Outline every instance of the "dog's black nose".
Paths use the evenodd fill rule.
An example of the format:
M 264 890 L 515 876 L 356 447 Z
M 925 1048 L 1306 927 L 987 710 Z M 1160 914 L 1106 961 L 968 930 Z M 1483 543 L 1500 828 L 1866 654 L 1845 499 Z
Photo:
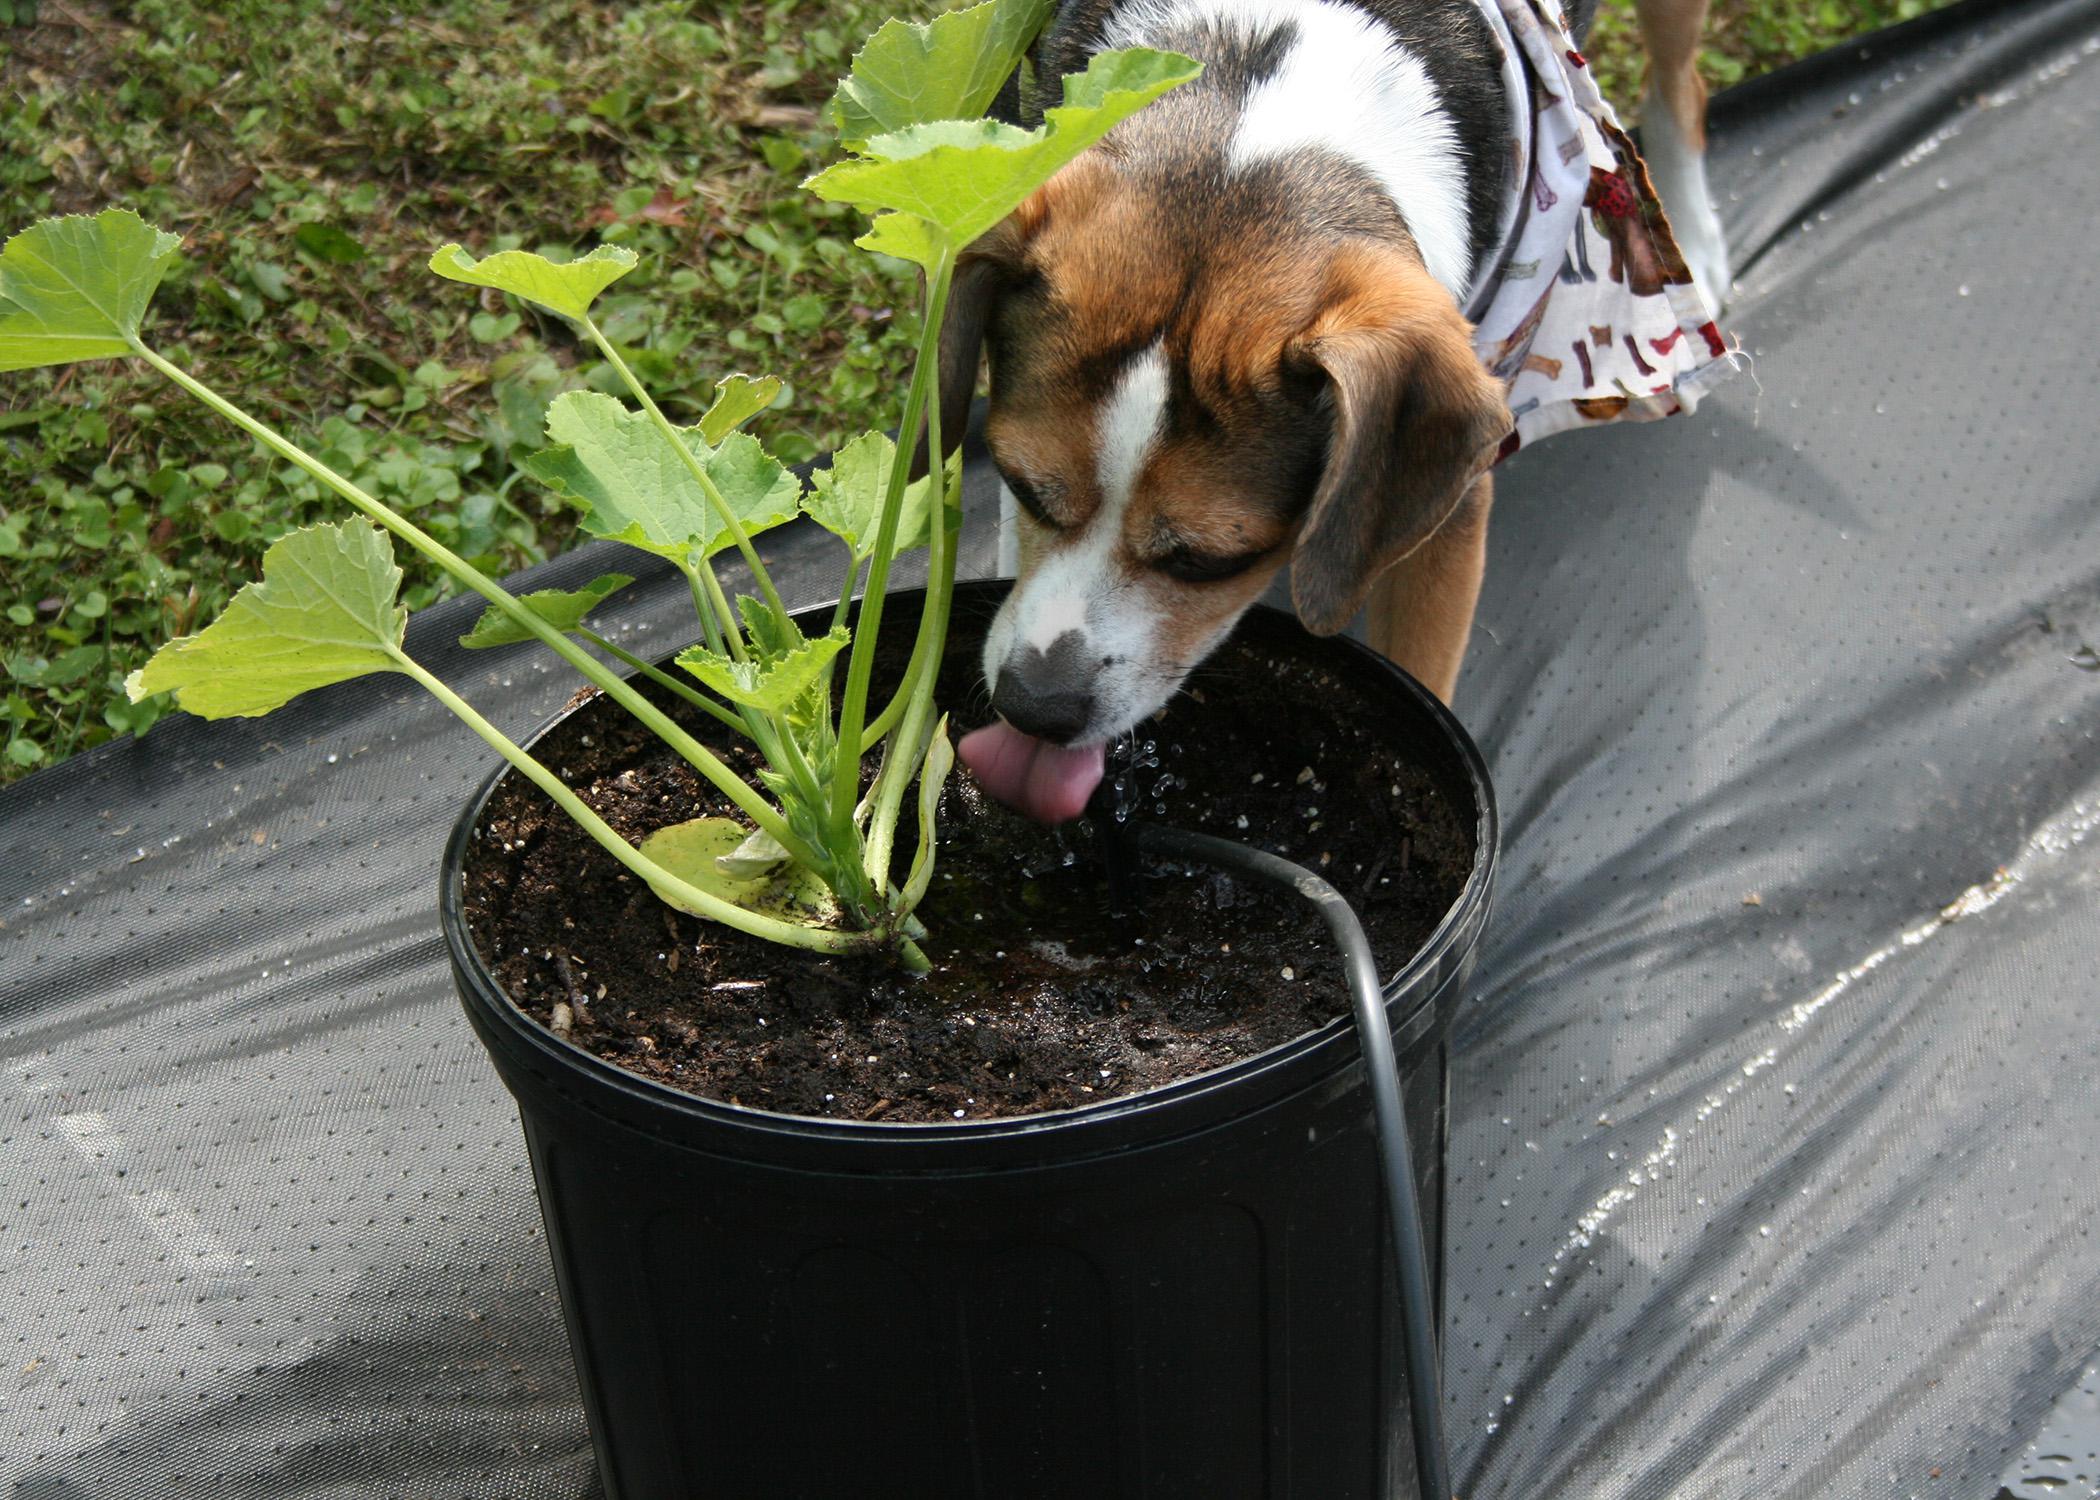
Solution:
M 1094 714 L 1094 695 L 1085 668 L 1092 663 L 1080 634 L 1074 630 L 1059 637 L 1047 652 L 1033 646 L 1018 647 L 1000 667 L 990 705 L 1017 730 L 1056 743 L 1069 743 L 1084 733 Z

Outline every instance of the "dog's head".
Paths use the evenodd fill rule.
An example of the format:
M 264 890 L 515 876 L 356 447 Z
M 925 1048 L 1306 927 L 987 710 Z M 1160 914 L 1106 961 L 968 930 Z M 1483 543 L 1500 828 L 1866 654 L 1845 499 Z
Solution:
M 942 407 L 957 437 L 983 346 L 993 371 L 986 440 L 1020 511 L 1019 578 L 988 635 L 983 664 L 994 707 L 1018 730 L 1058 744 L 1088 744 L 1113 737 L 1161 707 L 1288 560 L 1295 608 L 1309 630 L 1330 635 L 1348 624 L 1376 576 L 1433 534 L 1491 459 L 1511 424 L 1500 386 L 1483 371 L 1452 301 L 1405 242 L 1249 220 L 1221 228 L 1200 205 L 1134 182 L 1098 152 L 1076 162 L 967 252 L 959 264 L 941 351 Z

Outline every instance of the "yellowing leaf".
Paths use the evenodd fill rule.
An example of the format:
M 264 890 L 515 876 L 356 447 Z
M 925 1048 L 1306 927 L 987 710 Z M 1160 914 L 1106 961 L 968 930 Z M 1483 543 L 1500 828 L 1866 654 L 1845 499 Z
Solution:
M 703 440 L 709 446 L 720 444 L 729 434 L 772 405 L 782 387 L 780 379 L 770 376 L 755 378 L 735 373 L 717 382 L 716 398 L 697 426 Z
M 828 108 L 843 140 L 853 149 L 872 137 L 936 120 L 980 117 L 1048 19 L 1056 0 L 989 0 L 985 4 L 946 12 L 921 25 L 887 20 L 853 58 L 849 77 L 842 81 Z
M 844 625 L 768 660 L 736 661 L 699 646 L 690 647 L 676 658 L 677 664 L 727 700 L 768 713 L 784 713 L 820 681 L 824 665 L 851 641 L 851 633 Z
M 585 510 L 584 529 L 681 562 L 696 548 L 708 556 L 733 544 L 728 529 L 689 469 L 646 414 L 630 410 L 614 398 L 591 392 L 569 392 L 556 399 L 548 411 L 546 434 L 556 446 L 531 455 L 521 465 L 531 475 Z M 718 447 L 709 447 L 696 429 L 680 429 L 681 439 L 701 463 L 748 535 L 793 518 L 799 512 L 800 481 L 748 435 L 731 433 Z
M 577 629 L 587 614 L 612 593 L 634 581 L 630 575 L 608 572 L 575 591 L 541 590 L 518 597 L 519 603 L 557 629 L 565 632 Z M 459 638 L 460 645 L 471 648 L 485 648 L 536 639 L 531 632 L 495 606 L 486 606 L 472 630 Z
M 731 853 L 716 856 L 716 867 L 725 875 L 733 879 L 756 879 L 769 877 L 777 872 L 791 856 L 782 842 L 762 828 L 752 830 Z
M 827 925 L 836 914 L 835 903 L 820 876 L 791 862 L 771 873 L 754 877 L 727 873 L 722 861 L 736 861 L 751 832 L 731 818 L 709 817 L 672 825 L 646 837 L 638 847 L 643 856 L 686 883 L 743 909 L 812 926 Z M 652 880 L 652 890 L 669 905 L 702 916 L 711 915 L 687 904 L 668 886 Z
M 263 556 L 264 580 L 244 585 L 217 618 L 201 632 L 165 643 L 125 684 L 133 702 L 172 689 L 181 708 L 206 718 L 264 715 L 308 690 L 375 672 L 399 669 L 395 655 L 405 632 L 407 613 L 396 601 L 401 576 L 386 535 L 370 523 L 359 520 L 298 529 L 273 544 Z
M 1085 73 L 1064 80 L 1064 103 L 1046 111 L 1044 124 L 1031 131 L 989 120 L 932 122 L 873 137 L 864 144 L 869 158 L 836 163 L 804 184 L 823 198 L 852 204 L 871 214 L 894 212 L 924 221 L 933 234 L 891 224 L 867 245 L 925 265 L 944 249 L 960 247 L 989 229 L 1070 161 L 1143 105 L 1201 73 L 1202 64 L 1179 54 L 1136 48 L 1096 54 Z
M 896 444 L 885 434 L 870 431 L 852 440 L 836 451 L 830 466 L 811 473 L 812 489 L 802 500 L 803 511 L 847 543 L 858 560 L 865 561 L 873 553 L 889 472 L 896 456 Z M 896 536 L 896 554 L 927 544 L 930 535 L 929 516 L 930 474 L 906 486 Z M 959 455 L 951 456 L 949 494 L 959 482 Z
M 179 237 L 157 230 L 129 211 L 111 209 L 93 217 L 73 216 L 43 221 L 9 238 L 0 252 L 0 372 L 131 354 L 145 310 L 180 243 Z
M 504 251 L 477 261 L 454 242 L 441 247 L 430 259 L 429 269 L 447 279 L 507 292 L 568 318 L 582 321 L 595 297 L 611 283 L 635 268 L 639 260 L 633 251 L 617 246 L 600 246 L 585 256 L 561 265 L 522 249 Z

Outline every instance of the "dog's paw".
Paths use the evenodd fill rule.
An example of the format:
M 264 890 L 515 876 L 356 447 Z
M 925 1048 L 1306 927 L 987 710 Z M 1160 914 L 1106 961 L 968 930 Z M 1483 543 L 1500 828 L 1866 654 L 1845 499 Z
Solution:
M 1684 258 L 1708 307 L 1718 315 L 1733 291 L 1727 244 L 1707 182 L 1704 151 L 1688 140 L 1669 109 L 1653 91 L 1642 100 L 1641 151 Z

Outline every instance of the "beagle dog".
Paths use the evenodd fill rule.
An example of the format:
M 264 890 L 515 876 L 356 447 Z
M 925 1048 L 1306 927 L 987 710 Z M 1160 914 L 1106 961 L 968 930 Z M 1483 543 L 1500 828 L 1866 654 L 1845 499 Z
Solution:
M 1684 411 L 1732 356 L 1713 324 L 1712 297 L 1726 288 L 1726 256 L 1702 175 L 1704 90 L 1691 66 L 1707 0 L 1637 0 L 1652 63 L 1647 124 L 1651 160 L 1695 247 L 1687 256 L 1657 202 L 1653 182 L 1599 96 L 1554 0 L 1066 0 L 1035 51 L 1035 76 L 1055 81 L 1104 48 L 1145 45 L 1198 57 L 1204 74 L 1121 124 L 968 250 L 959 262 L 940 354 L 944 441 L 958 443 L 983 352 L 992 373 L 985 435 L 1003 484 L 1002 561 L 1018 580 L 988 633 L 982 665 L 999 721 L 964 739 L 961 756 L 992 794 L 1049 823 L 1077 816 L 1101 775 L 1103 744 L 1159 709 L 1288 561 L 1294 608 L 1310 631 L 1331 635 L 1365 611 L 1370 642 L 1448 701 L 1465 648 L 1484 567 L 1492 465 L 1525 440 L 1579 424 Z

